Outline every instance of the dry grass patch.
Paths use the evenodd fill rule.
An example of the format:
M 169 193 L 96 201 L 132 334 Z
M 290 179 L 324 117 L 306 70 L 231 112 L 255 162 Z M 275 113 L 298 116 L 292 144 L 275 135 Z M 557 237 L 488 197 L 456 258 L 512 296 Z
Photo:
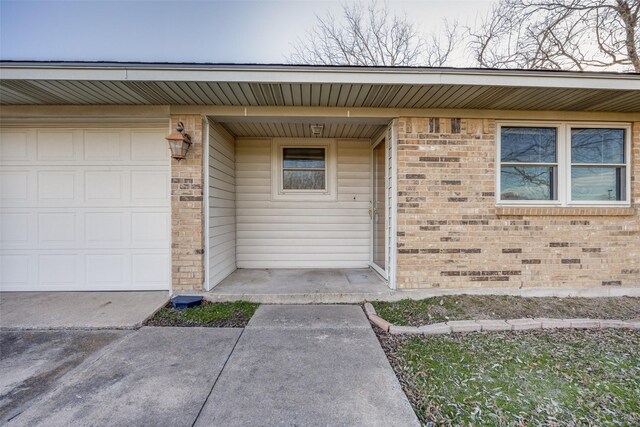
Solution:
M 378 314 L 386 320 L 397 325 L 410 326 L 417 326 L 455 320 L 498 319 L 533 318 L 572 318 L 631 319 L 640 318 L 640 298 L 628 297 L 588 298 L 566 298 L 550 297 L 532 298 L 509 296 L 477 295 L 458 295 L 430 298 L 419 300 L 403 300 L 395 302 L 372 302 Z
M 381 343 L 417 415 L 425 425 L 457 425 L 525 426 L 534 425 L 565 426 L 621 426 L 640 425 L 640 332 L 631 330 L 586 330 L 582 331 L 539 331 L 480 334 L 461 334 L 431 337 L 391 335 L 377 331 Z

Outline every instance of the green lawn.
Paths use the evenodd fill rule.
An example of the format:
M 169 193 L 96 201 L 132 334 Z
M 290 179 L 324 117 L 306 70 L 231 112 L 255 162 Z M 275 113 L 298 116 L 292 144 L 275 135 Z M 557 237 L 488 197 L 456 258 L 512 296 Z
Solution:
M 489 425 L 493 426 L 566 425 L 600 426 L 605 425 L 640 426 L 640 332 L 628 330 L 587 330 L 555 332 L 539 331 L 423 337 L 403 337 L 380 334 L 380 340 L 416 412 L 423 423 L 430 425 Z
M 558 318 L 582 318 L 627 319 L 640 318 L 640 298 L 627 297 L 593 298 L 559 298 L 555 297 L 533 298 L 506 296 L 456 295 L 458 296 L 446 296 L 416 300 L 403 300 L 395 302 L 372 302 L 378 314 L 386 320 L 397 325 L 416 326 L 454 320 L 531 318 L 535 317 Z
M 150 326 L 197 326 L 220 327 L 244 327 L 253 315 L 259 304 L 244 301 L 217 303 L 213 303 L 205 301 L 200 305 L 195 307 L 179 310 L 173 308 L 169 305 L 163 308 L 145 323 Z

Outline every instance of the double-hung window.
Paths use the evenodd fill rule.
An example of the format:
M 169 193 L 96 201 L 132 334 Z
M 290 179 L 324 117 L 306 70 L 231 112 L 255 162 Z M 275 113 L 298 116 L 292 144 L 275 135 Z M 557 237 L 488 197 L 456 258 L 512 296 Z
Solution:
M 523 200 L 552 201 L 557 199 L 558 153 L 558 129 L 554 127 L 526 127 L 506 126 L 501 128 L 501 150 L 500 154 L 501 166 L 500 176 L 501 184 L 501 200 Z
M 277 138 L 272 141 L 272 200 L 337 201 L 337 145 L 335 140 L 331 139 L 309 138 L 310 139 Z
M 626 126 L 559 123 L 534 124 L 530 123 L 503 123 L 498 125 L 498 171 L 496 183 L 498 204 L 507 205 L 587 206 L 594 205 L 629 205 L 629 200 L 630 128 Z
M 282 147 L 282 189 L 285 191 L 326 191 L 326 147 Z
M 625 150 L 625 129 L 611 128 L 588 128 L 572 127 L 570 131 L 571 143 L 571 201 L 598 201 L 602 202 L 615 201 L 619 202 L 627 199 L 626 179 L 627 173 Z

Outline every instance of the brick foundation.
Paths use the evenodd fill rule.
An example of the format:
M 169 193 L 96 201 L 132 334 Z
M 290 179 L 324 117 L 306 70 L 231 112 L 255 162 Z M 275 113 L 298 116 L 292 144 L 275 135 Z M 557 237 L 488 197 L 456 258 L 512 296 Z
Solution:
M 487 119 L 399 118 L 398 125 L 398 260 L 397 284 L 399 288 L 526 287 L 640 285 L 640 220 L 637 209 L 640 204 L 640 122 L 634 123 L 632 140 L 631 189 L 632 208 L 497 208 L 495 201 L 495 141 L 496 121 Z
M 185 159 L 180 161 L 171 159 L 171 202 L 172 224 L 172 290 L 202 290 L 204 282 L 204 237 L 203 170 L 202 118 L 198 115 L 171 116 L 171 125 L 174 130 L 178 121 L 182 121 L 185 126 L 185 130 L 191 137 L 193 143 Z

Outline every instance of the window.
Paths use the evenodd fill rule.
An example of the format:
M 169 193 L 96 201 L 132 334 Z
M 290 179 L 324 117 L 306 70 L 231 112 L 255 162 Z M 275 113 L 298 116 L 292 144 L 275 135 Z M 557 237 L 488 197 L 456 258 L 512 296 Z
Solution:
M 501 170 L 501 200 L 555 200 L 557 192 L 556 188 L 557 164 L 557 128 L 502 127 Z
M 335 140 L 329 139 L 313 138 L 305 139 L 279 138 L 272 141 L 272 200 L 305 200 L 314 201 L 337 200 L 337 178 L 336 174 L 337 150 Z
M 284 147 L 282 157 L 282 184 L 283 190 L 326 190 L 326 149 L 314 147 L 295 147 L 297 148 Z
M 498 203 L 521 205 L 613 205 L 628 204 L 629 177 L 627 172 L 629 159 L 629 127 L 616 126 L 576 125 L 564 123 L 526 124 L 499 124 L 498 178 L 496 182 Z
M 625 129 L 571 128 L 571 199 L 585 201 L 622 201 L 626 199 L 625 193 L 626 181 L 625 152 Z

